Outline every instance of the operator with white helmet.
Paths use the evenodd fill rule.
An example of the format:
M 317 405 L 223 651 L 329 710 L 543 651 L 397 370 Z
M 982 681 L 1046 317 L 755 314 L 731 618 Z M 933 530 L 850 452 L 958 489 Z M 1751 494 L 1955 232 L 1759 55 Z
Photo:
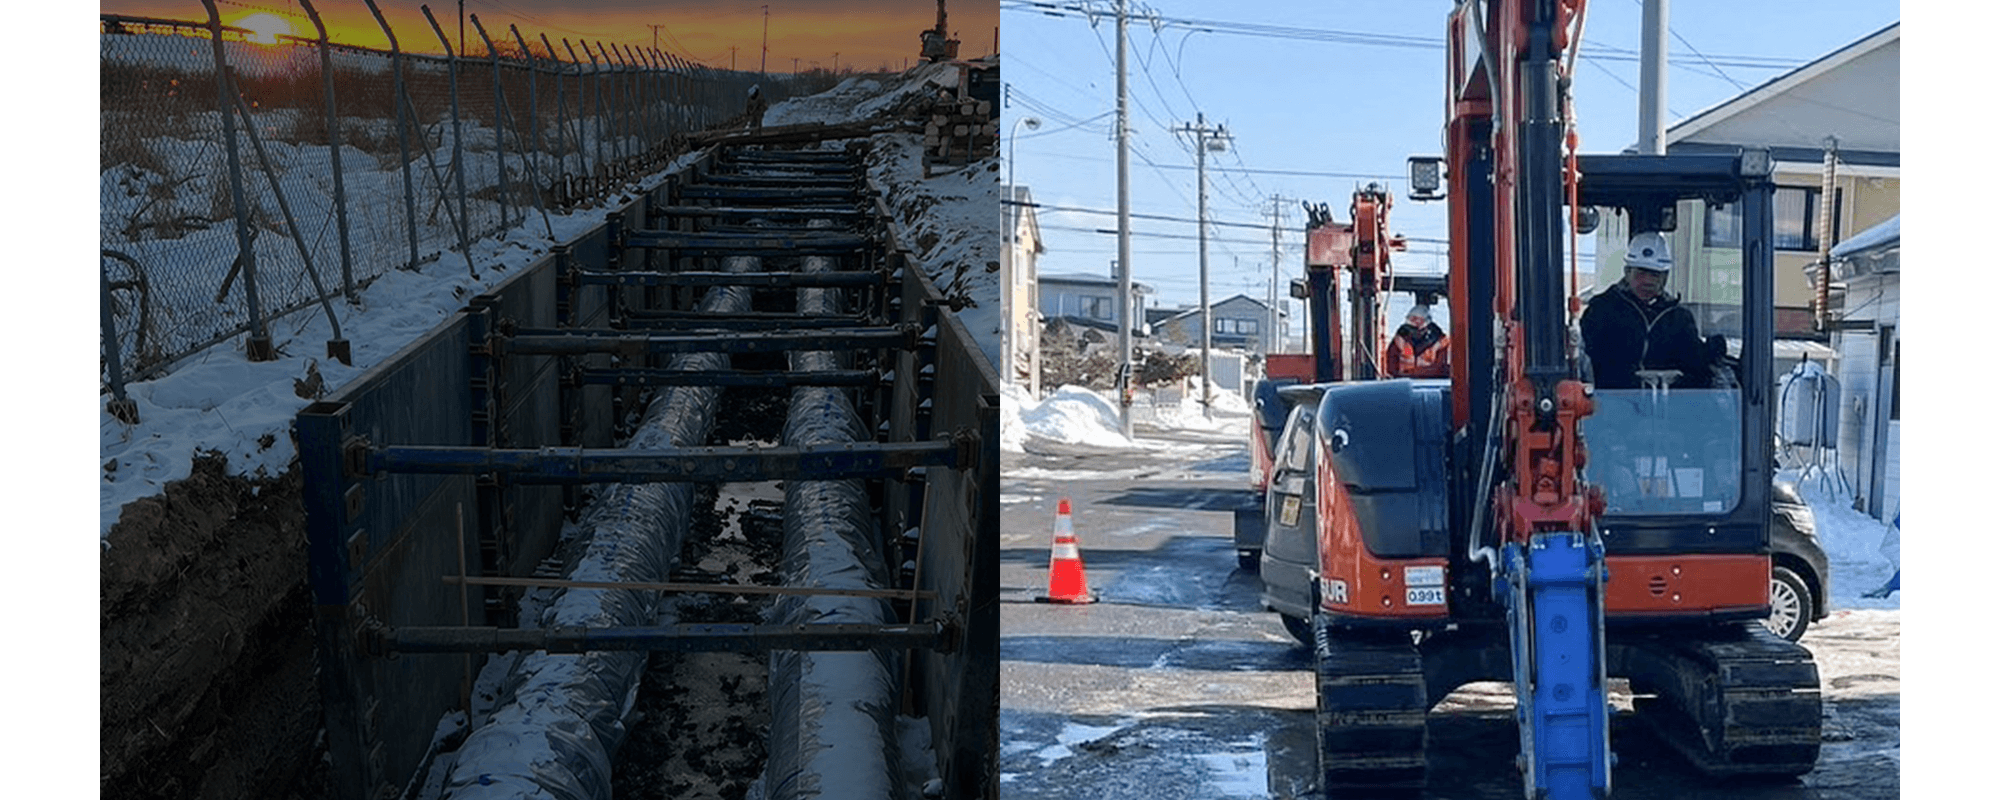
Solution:
M 1600 389 L 1641 389 L 1643 371 L 1678 371 L 1671 384 L 1675 388 L 1705 388 L 1711 384 L 1710 349 L 1701 338 L 1694 316 L 1664 285 L 1674 263 L 1667 239 L 1661 233 L 1648 231 L 1633 235 L 1624 258 L 1624 279 L 1591 299 L 1581 319 L 1584 348 L 1593 367 L 1595 384 Z

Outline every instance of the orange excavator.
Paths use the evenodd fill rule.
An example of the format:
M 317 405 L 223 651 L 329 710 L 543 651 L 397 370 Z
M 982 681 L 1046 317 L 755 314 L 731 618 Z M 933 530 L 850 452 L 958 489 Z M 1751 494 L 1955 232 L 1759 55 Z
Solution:
M 1473 680 L 1514 684 L 1524 792 L 1531 799 L 1578 800 L 1611 794 L 1610 676 L 1630 679 L 1638 719 L 1706 774 L 1796 776 L 1814 768 L 1820 741 L 1820 685 L 1811 653 L 1758 624 L 1770 609 L 1772 470 L 1772 185 L 1769 153 L 1578 155 L 1568 88 L 1585 0 L 1462 0 L 1448 17 L 1445 157 L 1412 159 L 1412 194 L 1449 202 L 1450 266 L 1446 289 L 1454 318 L 1450 381 L 1375 380 L 1329 383 L 1314 406 L 1308 499 L 1318 544 L 1311 591 L 1319 762 L 1325 796 L 1374 796 L 1424 787 L 1427 711 L 1450 691 Z M 1618 258 L 1627 237 L 1650 233 L 1675 243 L 1674 268 L 1728 272 L 1741 289 L 1709 298 L 1698 314 L 1710 341 L 1696 381 L 1664 369 L 1640 369 L 1640 388 L 1598 388 L 1577 321 L 1577 236 L 1605 229 L 1599 257 Z M 1679 222 L 1703 213 L 1733 214 L 1743 225 L 1740 243 L 1717 245 L 1686 233 Z M 1331 325 L 1313 341 L 1318 366 L 1339 369 Z

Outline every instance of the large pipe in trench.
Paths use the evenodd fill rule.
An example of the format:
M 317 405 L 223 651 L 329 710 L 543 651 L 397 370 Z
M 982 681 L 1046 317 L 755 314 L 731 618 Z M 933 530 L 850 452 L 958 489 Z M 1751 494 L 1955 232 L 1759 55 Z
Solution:
M 896 730 L 896 655 L 887 649 L 858 652 L 771 652 L 769 678 L 772 724 L 763 783 L 766 800 L 848 797 L 902 797 Z M 784 514 L 783 574 L 789 587 L 888 589 L 890 582 L 877 522 L 862 481 L 788 481 Z M 793 391 L 783 438 L 786 445 L 828 444 L 871 440 L 844 389 L 802 386 Z M 888 603 L 879 599 L 827 596 L 787 596 L 773 610 L 780 624 L 833 623 L 888 624 L 894 622 Z M 797 310 L 801 316 L 840 314 L 840 289 L 799 289 Z M 792 371 L 819 371 L 841 368 L 839 354 L 805 350 L 790 354 Z M 803 272 L 833 270 L 833 258 L 805 257 Z
M 495 711 L 465 739 L 445 779 L 441 797 L 462 800 L 533 797 L 566 800 L 608 800 L 611 796 L 611 761 L 626 733 L 624 721 L 634 702 L 649 655 L 644 652 L 596 652 L 562 655 L 537 652 L 525 655 L 506 677 Z M 585 553 L 568 577 L 573 580 L 662 582 L 681 552 L 690 517 L 693 485 L 685 483 L 611 485 L 584 515 Z M 709 434 L 721 388 L 687 386 L 667 388 L 649 407 L 626 448 L 645 449 L 703 445 Z M 661 600 L 656 591 L 572 589 L 562 592 L 530 626 L 642 626 L 655 624 Z M 718 286 L 706 292 L 699 309 L 710 312 L 749 311 L 751 289 Z M 675 370 L 727 369 L 726 354 L 679 354 L 669 364 Z M 729 271 L 757 271 L 759 258 L 738 257 L 725 260 Z

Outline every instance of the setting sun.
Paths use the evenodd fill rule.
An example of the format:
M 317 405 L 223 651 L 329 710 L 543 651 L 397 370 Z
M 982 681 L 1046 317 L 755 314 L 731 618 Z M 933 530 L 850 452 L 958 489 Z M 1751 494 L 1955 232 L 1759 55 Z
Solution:
M 278 35 L 289 35 L 293 33 L 292 27 L 288 21 L 277 15 L 266 13 L 258 13 L 244 17 L 233 24 L 252 32 L 247 40 L 262 44 L 276 44 Z

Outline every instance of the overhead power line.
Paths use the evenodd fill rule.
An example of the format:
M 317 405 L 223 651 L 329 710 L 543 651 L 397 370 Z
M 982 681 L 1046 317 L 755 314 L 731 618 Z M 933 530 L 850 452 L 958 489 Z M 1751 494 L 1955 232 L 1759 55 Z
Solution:
M 1445 43 L 1441 37 L 1417 36 L 1202 19 L 1156 16 L 1153 20 L 1157 28 L 1172 28 L 1201 32 L 1303 41 L 1353 44 L 1411 49 L 1443 50 Z M 1039 2 L 1035 0 L 1001 0 L 1001 9 L 1038 13 L 1046 16 L 1090 19 L 1098 13 L 1079 3 Z M 1785 70 L 1801 66 L 1799 61 L 1772 57 L 1739 55 L 1708 57 L 1699 60 L 1706 64 L 1755 69 Z M 1640 55 L 1628 49 L 1586 44 L 1579 54 L 1584 58 L 1637 62 Z M 1690 59 L 1670 57 L 1669 61 L 1679 66 L 1691 66 Z

